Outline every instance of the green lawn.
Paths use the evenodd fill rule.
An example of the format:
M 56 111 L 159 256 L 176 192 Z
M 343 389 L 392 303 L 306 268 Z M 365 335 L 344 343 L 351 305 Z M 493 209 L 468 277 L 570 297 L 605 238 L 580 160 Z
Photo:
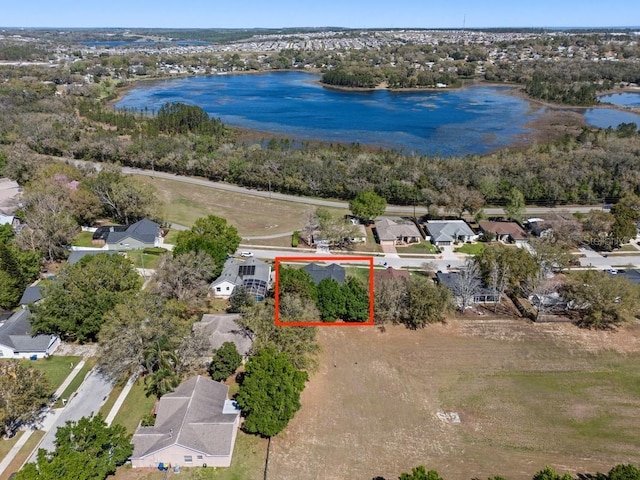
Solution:
M 39 430 L 34 432 L 14 459 L 8 466 L 2 475 L 0 475 L 0 480 L 5 480 L 9 479 L 12 473 L 17 472 L 33 451 L 44 435 L 44 431 Z
M 179 232 L 178 230 L 170 229 L 164 238 L 164 243 L 169 244 L 175 244 Z
M 24 432 L 19 430 L 13 437 L 9 438 L 0 438 L 0 459 L 3 459 L 15 444 Z
M 368 286 L 369 278 L 369 270 L 368 265 L 366 268 L 354 267 L 345 267 L 345 272 L 347 277 L 354 277 L 362 281 L 365 286 Z
M 120 424 L 124 426 L 129 433 L 134 433 L 140 421 L 143 416 L 150 413 L 155 403 L 156 399 L 154 396 L 148 397 L 145 394 L 145 387 L 143 379 L 138 379 L 125 400 L 114 420 L 114 424 Z
M 63 382 L 71 372 L 72 368 L 80 361 L 82 357 L 76 356 L 51 356 L 44 359 L 40 359 L 36 361 L 24 360 L 21 361 L 35 368 L 44 372 L 53 390 L 57 389 Z
M 439 253 L 436 247 L 428 241 L 423 241 L 419 243 L 406 246 L 401 246 L 395 248 L 399 254 L 435 254 Z
M 91 232 L 81 231 L 72 242 L 72 246 L 89 247 L 96 247 L 92 243 L 92 237 L 93 233 Z
M 127 252 L 127 256 L 132 262 L 136 268 L 153 269 L 157 267 L 160 262 L 162 255 L 149 254 L 143 253 L 143 250 L 134 250 Z
M 88 372 L 95 366 L 96 360 L 93 358 L 88 358 L 80 371 L 67 387 L 64 391 L 60 396 L 60 399 L 69 398 L 75 391 L 79 388 Z M 61 400 L 59 400 L 55 406 L 59 407 L 63 406 Z
M 472 255 L 478 255 L 482 253 L 486 247 L 486 244 L 482 243 L 478 243 L 468 244 L 466 243 L 459 248 L 455 248 L 455 252 L 467 254 Z

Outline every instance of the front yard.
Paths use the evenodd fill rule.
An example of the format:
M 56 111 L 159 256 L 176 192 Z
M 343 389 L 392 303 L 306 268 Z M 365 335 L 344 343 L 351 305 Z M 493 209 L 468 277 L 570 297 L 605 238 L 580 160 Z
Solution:
M 478 255 L 482 253 L 486 247 L 486 244 L 482 243 L 466 243 L 458 248 L 454 248 L 455 252 L 460 253 L 471 255 Z

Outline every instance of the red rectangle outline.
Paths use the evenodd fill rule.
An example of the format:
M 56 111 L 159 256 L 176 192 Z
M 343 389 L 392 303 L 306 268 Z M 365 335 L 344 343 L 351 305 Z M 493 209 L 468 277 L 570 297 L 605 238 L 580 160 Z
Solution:
M 275 275 L 275 310 L 274 317 L 276 326 L 299 326 L 308 327 L 312 326 L 325 327 L 351 327 L 374 326 L 374 257 L 366 256 L 297 256 L 295 257 L 275 257 L 274 261 Z M 279 320 L 279 262 L 307 262 L 309 261 L 316 262 L 321 261 L 325 262 L 330 261 L 338 261 L 342 262 L 349 261 L 369 261 L 369 319 L 365 322 L 331 322 L 313 321 L 283 322 Z

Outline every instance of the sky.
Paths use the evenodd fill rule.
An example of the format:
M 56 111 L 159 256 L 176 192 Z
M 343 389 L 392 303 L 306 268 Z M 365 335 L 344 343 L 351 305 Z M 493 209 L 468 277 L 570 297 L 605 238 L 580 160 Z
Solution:
M 379 0 L 229 0 L 223 3 L 218 0 L 111 0 L 107 1 L 85 0 L 0 0 L 0 27 L 111 27 L 202 28 L 238 28 L 325 27 L 329 26 L 359 28 L 463 28 L 504 27 L 587 27 L 640 26 L 640 3 L 635 0 Z

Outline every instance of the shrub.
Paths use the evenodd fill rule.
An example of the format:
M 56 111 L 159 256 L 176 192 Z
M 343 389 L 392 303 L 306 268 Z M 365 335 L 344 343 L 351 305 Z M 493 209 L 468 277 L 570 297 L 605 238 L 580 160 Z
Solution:
M 292 237 L 292 241 L 291 243 L 292 247 L 298 247 L 299 241 L 299 231 L 294 231 Z
M 168 250 L 166 248 L 160 247 L 147 247 L 143 249 L 143 253 L 145 254 L 154 255 L 160 255 L 166 253 Z

